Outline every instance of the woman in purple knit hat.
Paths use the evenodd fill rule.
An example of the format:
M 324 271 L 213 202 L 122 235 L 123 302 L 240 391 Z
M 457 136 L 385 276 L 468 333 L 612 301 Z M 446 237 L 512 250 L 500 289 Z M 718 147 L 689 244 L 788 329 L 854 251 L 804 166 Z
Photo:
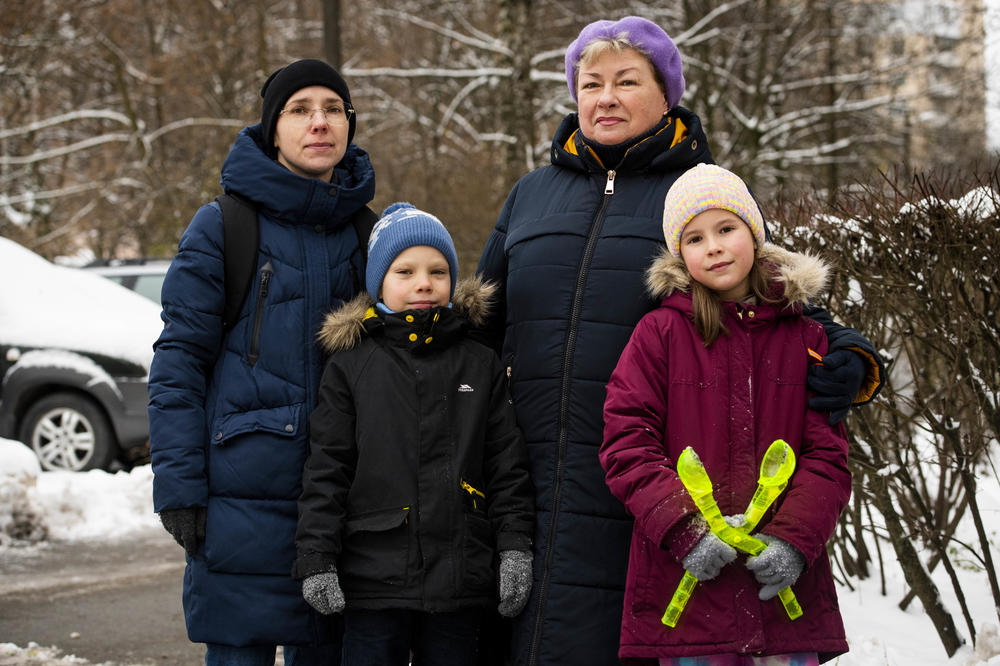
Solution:
M 506 365 L 516 412 L 528 446 L 536 503 L 532 594 L 525 609 L 514 622 L 511 658 L 515 664 L 573 664 L 577 666 L 617 664 L 632 517 L 606 487 L 597 454 L 603 438 L 602 412 L 606 384 L 637 322 L 659 303 L 645 290 L 644 271 L 665 246 L 661 226 L 666 192 L 680 175 L 697 164 L 714 162 L 699 117 L 679 105 L 685 86 L 680 54 L 672 39 L 657 25 L 639 16 L 588 24 L 569 46 L 565 56 L 567 84 L 578 111 L 565 117 L 553 139 L 550 164 L 523 176 L 511 191 L 481 257 L 478 272 L 499 284 L 497 305 L 485 332 Z M 810 308 L 806 314 L 824 323 L 830 352 L 810 377 L 810 388 L 819 396 L 812 405 L 840 421 L 850 405 L 870 400 L 879 385 L 879 359 L 870 343 L 859 333 L 835 324 L 825 312 Z

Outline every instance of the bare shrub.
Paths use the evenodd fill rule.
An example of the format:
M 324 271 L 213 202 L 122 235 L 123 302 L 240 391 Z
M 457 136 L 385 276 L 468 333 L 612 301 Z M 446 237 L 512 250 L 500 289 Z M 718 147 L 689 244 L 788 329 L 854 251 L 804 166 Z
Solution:
M 854 410 L 849 420 L 856 494 L 831 547 L 844 578 L 872 576 L 873 547 L 881 570 L 883 542 L 890 542 L 911 590 L 900 606 L 917 596 L 931 617 L 949 656 L 964 642 L 928 573 L 941 565 L 947 572 L 971 638 L 975 641 L 975 625 L 955 571 L 955 559 L 982 572 L 999 608 L 1000 596 L 987 533 L 976 500 L 977 477 L 996 474 L 990 456 L 1000 430 L 1000 328 L 997 323 L 1000 264 L 993 252 L 1000 247 L 1000 199 L 997 168 L 988 171 L 920 174 L 907 181 L 892 173 L 842 192 L 828 205 L 818 198 L 780 203 L 776 214 L 779 242 L 820 252 L 835 266 L 835 280 L 824 304 L 837 319 L 866 333 L 889 364 L 881 396 L 872 405 Z M 958 531 L 964 516 L 976 527 L 970 535 Z M 913 542 L 921 542 L 930 558 L 922 562 Z

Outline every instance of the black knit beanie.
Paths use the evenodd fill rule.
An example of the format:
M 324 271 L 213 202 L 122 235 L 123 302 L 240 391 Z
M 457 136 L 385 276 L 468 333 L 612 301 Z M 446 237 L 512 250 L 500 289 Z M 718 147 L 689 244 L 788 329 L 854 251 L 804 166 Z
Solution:
M 339 95 L 346 104 L 351 104 L 348 86 L 338 72 L 325 62 L 313 59 L 299 60 L 277 70 L 270 75 L 261 90 L 263 100 L 261 120 L 265 152 L 273 159 L 278 154 L 274 145 L 274 135 L 279 114 L 287 101 L 294 93 L 303 88 L 316 85 L 329 88 Z M 350 114 L 348 136 L 348 143 L 352 142 L 356 126 L 356 114 Z

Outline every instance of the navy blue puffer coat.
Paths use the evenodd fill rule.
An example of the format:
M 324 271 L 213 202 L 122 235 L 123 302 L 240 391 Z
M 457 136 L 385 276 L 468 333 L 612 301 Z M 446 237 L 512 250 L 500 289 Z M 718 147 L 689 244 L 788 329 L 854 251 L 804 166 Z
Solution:
M 302 473 L 308 447 L 307 422 L 315 403 L 325 357 L 315 338 L 324 315 L 359 292 L 361 261 L 356 232 L 349 219 L 374 197 L 374 173 L 366 152 L 352 144 L 335 170 L 335 183 L 300 177 L 266 156 L 261 147 L 260 125 L 242 129 L 222 168 L 222 186 L 258 204 L 260 236 L 256 278 L 234 327 L 225 333 L 221 319 L 225 298 L 223 270 L 223 228 L 220 208 L 214 202 L 199 209 L 181 238 L 178 253 L 167 274 L 162 293 L 164 329 L 156 344 L 149 382 L 154 511 L 207 506 L 206 538 L 196 557 L 188 558 L 183 598 L 190 640 L 231 645 L 324 643 L 331 641 L 331 620 L 314 612 L 302 598 L 300 584 L 290 576 L 295 553 L 294 538 Z
M 696 163 L 713 161 L 698 117 L 675 106 L 671 124 L 632 148 L 614 172 L 605 169 L 581 141 L 576 113 L 566 117 L 557 132 L 552 146 L 552 164 L 524 176 L 511 191 L 480 261 L 479 273 L 500 285 L 498 314 L 490 328 L 495 339 L 502 339 L 502 359 L 510 370 L 512 396 L 529 451 L 536 493 L 535 580 L 527 608 L 515 622 L 515 664 L 616 664 L 631 520 L 606 487 L 597 454 L 603 438 L 602 413 L 606 383 L 637 321 L 656 305 L 645 289 L 644 272 L 663 247 L 662 218 L 664 196 L 675 179 Z
M 507 365 L 519 424 L 526 438 L 536 494 L 535 578 L 529 603 L 514 625 L 514 663 L 597 666 L 616 664 L 632 519 L 607 488 L 597 454 L 603 439 L 604 388 L 639 319 L 659 304 L 647 292 L 643 274 L 664 246 L 662 219 L 665 193 L 681 174 L 698 163 L 713 161 L 699 118 L 680 106 L 670 110 L 671 123 L 632 147 L 614 170 L 608 170 L 582 142 L 576 113 L 568 116 L 557 131 L 552 146 L 552 163 L 525 176 L 513 187 L 481 257 L 478 273 L 499 285 L 496 313 L 484 332 Z M 824 311 L 808 313 L 826 326 L 831 348 L 851 348 L 878 359 L 872 347 L 858 332 L 838 326 Z

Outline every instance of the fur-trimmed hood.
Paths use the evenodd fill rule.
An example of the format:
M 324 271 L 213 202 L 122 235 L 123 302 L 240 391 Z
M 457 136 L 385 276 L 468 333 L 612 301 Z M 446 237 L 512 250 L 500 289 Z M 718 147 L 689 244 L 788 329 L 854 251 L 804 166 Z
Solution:
M 328 354 L 352 348 L 359 342 L 364 331 L 364 322 L 368 317 L 373 316 L 375 303 L 367 293 L 361 293 L 349 302 L 327 314 L 317 336 L 320 345 Z M 475 327 L 482 326 L 485 322 L 492 306 L 496 287 L 495 283 L 483 281 L 481 277 L 477 276 L 457 282 L 452 299 L 452 310 Z
M 758 253 L 758 260 L 775 265 L 778 274 L 773 280 L 782 286 L 781 296 L 789 305 L 804 304 L 822 292 L 826 288 L 830 267 L 820 258 L 810 254 L 793 252 L 767 242 Z M 665 248 L 646 271 L 646 282 L 649 293 L 656 298 L 664 298 L 677 291 L 689 291 L 691 279 L 685 268 L 682 258 L 674 256 Z

